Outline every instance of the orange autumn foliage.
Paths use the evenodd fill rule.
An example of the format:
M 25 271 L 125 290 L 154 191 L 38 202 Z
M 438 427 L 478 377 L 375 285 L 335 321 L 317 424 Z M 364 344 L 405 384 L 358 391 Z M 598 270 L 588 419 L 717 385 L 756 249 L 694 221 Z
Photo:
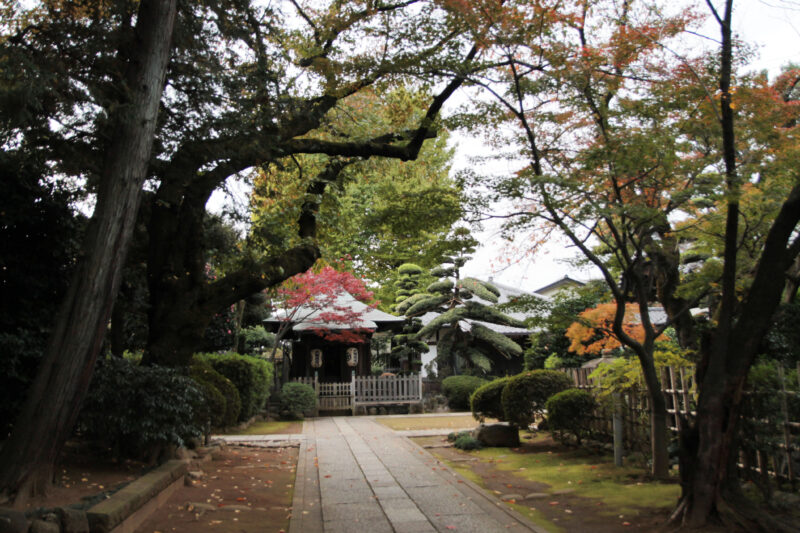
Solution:
M 571 324 L 564 335 L 572 341 L 569 350 L 579 355 L 590 354 L 599 354 L 606 350 L 611 350 L 621 347 L 622 343 L 613 332 L 613 324 L 617 306 L 616 301 L 600 304 L 593 308 L 587 309 L 579 315 L 580 320 Z M 638 305 L 631 303 L 626 303 L 622 327 L 625 333 L 638 342 L 644 342 L 645 332 L 641 322 Z M 658 340 L 664 339 L 663 334 Z

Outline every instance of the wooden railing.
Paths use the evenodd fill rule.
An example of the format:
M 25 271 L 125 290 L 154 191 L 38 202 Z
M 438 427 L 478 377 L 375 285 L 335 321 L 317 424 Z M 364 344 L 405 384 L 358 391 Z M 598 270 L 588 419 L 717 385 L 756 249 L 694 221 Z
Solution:
M 422 387 L 420 375 L 411 374 L 406 376 L 389 376 L 385 377 L 367 376 L 358 376 L 353 380 L 355 404 L 361 404 L 401 403 L 422 402 Z
M 422 383 L 420 375 L 415 374 L 404 376 L 356 376 L 349 382 L 321 383 L 314 377 L 293 378 L 292 381 L 306 384 L 314 388 L 318 399 L 318 409 L 323 410 L 354 410 L 356 405 L 371 405 L 413 403 L 422 403 Z

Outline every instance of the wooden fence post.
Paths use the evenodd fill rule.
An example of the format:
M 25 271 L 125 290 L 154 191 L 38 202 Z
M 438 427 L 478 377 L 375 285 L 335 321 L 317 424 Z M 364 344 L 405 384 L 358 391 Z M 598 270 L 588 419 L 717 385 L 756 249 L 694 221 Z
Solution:
M 788 470 L 787 472 L 791 488 L 794 489 L 796 483 L 793 463 L 792 458 L 792 446 L 786 387 L 785 386 L 785 377 L 783 363 L 779 363 L 777 368 L 780 387 L 780 396 L 781 412 L 783 420 L 784 454 Z M 775 466 L 776 474 L 776 479 L 779 483 L 780 474 L 777 461 Z
M 622 410 L 622 395 L 619 393 L 613 393 L 613 437 L 614 459 L 616 467 L 623 467 L 624 439 L 623 417 Z

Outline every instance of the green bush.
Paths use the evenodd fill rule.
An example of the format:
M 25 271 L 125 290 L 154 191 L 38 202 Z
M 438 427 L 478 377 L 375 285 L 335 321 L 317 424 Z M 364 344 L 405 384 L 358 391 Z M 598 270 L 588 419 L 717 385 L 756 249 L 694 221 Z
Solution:
M 210 422 L 212 428 L 222 428 L 232 426 L 237 423 L 241 409 L 241 401 L 238 390 L 230 380 L 216 370 L 208 363 L 196 358 L 193 362 L 190 372 L 191 377 L 207 390 L 212 387 L 219 395 L 221 400 L 217 400 L 213 392 L 206 393 L 212 396 L 210 400 L 212 404 L 209 408 Z
M 269 390 L 273 374 L 273 367 L 269 362 L 255 357 L 229 352 L 220 354 L 196 354 L 197 359 L 207 362 L 218 372 L 230 380 L 238 390 L 241 402 L 241 409 L 237 421 L 246 421 L 263 410 L 269 395 Z
M 190 377 L 196 384 L 201 391 L 203 396 L 203 401 L 198 405 L 194 406 L 195 416 L 199 427 L 203 428 L 205 434 L 209 435 L 212 428 L 217 428 L 222 427 L 226 409 L 226 401 L 224 397 L 217 387 L 197 373 L 195 367 L 190 368 Z
M 468 434 L 463 435 L 459 435 L 455 440 L 453 446 L 460 449 L 465 450 L 473 450 L 480 449 L 484 446 L 476 439 Z
M 240 345 L 245 353 L 253 354 L 253 353 L 262 353 L 265 349 L 273 347 L 275 342 L 275 335 L 267 331 L 264 327 L 259 325 L 243 328 L 240 333 Z
M 504 377 L 495 380 L 483 385 L 474 391 L 470 399 L 471 408 L 473 416 L 476 420 L 482 422 L 487 418 L 495 418 L 504 422 L 505 418 L 501 398 L 502 392 L 510 378 Z
M 450 410 L 468 410 L 470 407 L 470 397 L 475 390 L 486 383 L 486 380 L 475 376 L 458 375 L 445 378 L 442 382 L 442 392 L 447 397 Z
M 296 419 L 302 419 L 304 411 L 309 411 L 315 409 L 316 405 L 316 394 L 313 388 L 306 384 L 295 382 L 288 382 L 283 385 L 281 391 L 282 412 L 287 413 L 287 418 Z
M 463 431 L 455 432 L 450 432 L 446 437 L 449 442 L 454 442 L 459 438 L 463 436 L 469 436 L 471 435 L 471 431 L 467 430 L 461 430 Z
M 546 358 L 544 362 L 544 369 L 555 370 L 564 367 L 564 363 L 562 358 L 555 354 L 552 354 Z
M 521 428 L 527 427 L 534 422 L 535 417 L 543 413 L 546 401 L 553 395 L 572 386 L 572 380 L 565 374 L 551 370 L 535 370 L 522 373 L 510 378 L 502 392 L 501 398 L 505 419 Z
M 597 403 L 592 394 L 588 391 L 574 388 L 570 388 L 557 393 L 549 398 L 545 404 L 549 428 L 556 437 L 558 433 L 565 432 L 570 433 L 576 437 L 579 445 L 582 438 L 590 433 L 589 423 Z
M 202 436 L 202 430 L 196 416 L 196 407 L 205 403 L 202 390 L 196 382 L 178 370 L 155 366 L 143 368 L 124 359 L 110 358 L 99 362 L 88 391 L 79 419 L 78 428 L 82 436 L 109 447 L 116 457 L 127 457 L 154 461 L 172 445 L 181 446 L 188 439 Z

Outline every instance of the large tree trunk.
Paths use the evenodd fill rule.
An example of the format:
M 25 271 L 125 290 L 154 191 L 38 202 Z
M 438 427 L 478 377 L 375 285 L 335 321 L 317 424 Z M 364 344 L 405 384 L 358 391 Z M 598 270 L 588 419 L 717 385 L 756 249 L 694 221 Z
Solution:
M 696 528 L 715 522 L 731 527 L 741 527 L 748 531 L 796 531 L 796 527 L 758 510 L 740 494 L 737 467 L 737 435 L 742 395 L 748 372 L 779 303 L 786 273 L 800 250 L 800 241 L 793 236 L 800 217 L 800 187 L 794 186 L 781 207 L 768 233 L 753 281 L 741 304 L 738 300 L 736 284 L 736 260 L 738 247 L 739 179 L 736 172 L 736 158 L 734 121 L 730 98 L 732 67 L 732 0 L 726 0 L 724 14 L 713 13 L 721 27 L 722 41 L 720 79 L 720 118 L 726 185 L 728 196 L 726 219 L 724 261 L 720 306 L 716 319 L 717 325 L 710 342 L 705 344 L 697 371 L 699 394 L 696 421 L 682 436 L 682 497 L 672 519 Z
M 162 95 L 176 13 L 176 0 L 143 0 L 139 8 L 131 59 L 126 72 L 128 101 L 121 106 L 115 118 L 116 128 L 105 162 L 97 202 L 84 247 L 85 251 L 60 310 L 43 359 L 22 411 L 11 435 L 0 453 L 0 490 L 4 497 L 13 498 L 18 505 L 31 493 L 40 493 L 52 483 L 54 464 L 72 429 L 90 381 L 95 362 L 102 345 L 127 250 L 129 246 L 151 151 L 160 99 Z
M 192 355 L 202 344 L 204 331 L 216 313 L 268 287 L 274 286 L 293 276 L 309 269 L 321 255 L 316 245 L 301 245 L 256 263 L 247 264 L 219 279 L 208 280 L 205 272 L 204 231 L 205 204 L 217 183 L 209 181 L 184 188 L 178 183 L 163 183 L 154 205 L 149 226 L 148 279 L 150 295 L 148 347 L 143 360 L 143 364 L 157 364 L 169 366 L 182 366 L 190 363 Z M 327 187 L 349 163 L 337 160 L 330 163 L 309 186 L 308 196 L 321 198 Z M 316 215 L 319 209 L 319 201 L 307 200 L 302 207 L 298 222 L 300 238 L 313 240 L 316 234 Z
M 190 364 L 192 356 L 202 345 L 204 331 L 216 313 L 261 290 L 278 284 L 294 275 L 308 270 L 320 256 L 318 248 L 312 245 L 302 245 L 288 250 L 279 257 L 271 257 L 259 263 L 229 274 L 223 278 L 211 283 L 203 281 L 190 286 L 183 290 L 173 290 L 177 287 L 184 287 L 183 282 L 175 281 L 175 286 L 165 282 L 160 284 L 161 290 L 151 292 L 150 324 L 147 350 L 143 359 L 143 364 L 157 364 L 169 366 L 182 366 Z

